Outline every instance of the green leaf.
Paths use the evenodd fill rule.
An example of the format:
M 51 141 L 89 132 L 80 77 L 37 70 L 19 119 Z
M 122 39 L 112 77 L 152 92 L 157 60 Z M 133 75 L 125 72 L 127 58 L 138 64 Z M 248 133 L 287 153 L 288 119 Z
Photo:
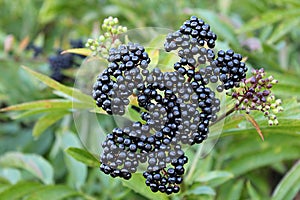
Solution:
M 15 184 L 21 179 L 21 174 L 19 170 L 10 168 L 3 168 L 5 169 L 0 169 L 0 177 L 2 177 L 8 180 L 10 183 Z
M 65 109 L 61 108 L 50 108 L 52 109 L 44 108 L 39 108 L 37 109 L 25 111 L 21 113 L 16 114 L 11 116 L 11 118 L 15 120 L 15 119 L 26 118 L 31 116 L 34 115 L 42 113 L 53 112 L 65 111 Z
M 128 108 L 128 113 L 125 113 L 124 117 L 128 117 L 128 119 L 130 119 L 132 121 L 141 121 L 141 117 L 140 113 L 131 106 L 129 107 Z
M 273 0 L 272 2 L 276 3 L 278 5 L 283 6 L 287 6 L 298 7 L 296 6 L 300 7 L 300 2 L 297 0 L 283 0 L 285 1 L 279 0 Z
M 275 94 L 283 98 L 293 97 L 294 98 L 300 98 L 298 94 L 300 93 L 300 86 L 298 83 L 299 77 L 297 74 L 288 72 L 282 73 L 272 71 L 267 74 L 272 74 L 276 80 L 279 80 L 279 83 L 275 85 L 272 89 L 274 93 Z M 291 101 L 290 105 L 292 103 Z
M 0 166 L 6 167 L 17 168 L 23 169 L 29 172 L 36 177 L 46 184 L 50 184 L 53 183 L 53 169 L 51 165 L 42 157 L 38 155 L 32 154 L 25 154 L 17 152 L 8 152 L 0 157 Z
M 257 200 L 261 199 L 259 195 L 255 189 L 251 184 L 249 180 L 246 184 L 248 193 L 251 199 L 253 199 Z
M 258 153 L 268 149 L 278 148 L 282 148 L 285 146 L 296 146 L 300 145 L 300 135 L 298 134 L 286 133 L 284 132 L 280 129 L 278 130 L 274 128 L 273 131 L 270 127 L 270 129 L 266 129 L 269 131 L 264 131 L 265 133 L 266 139 L 264 142 L 258 141 L 254 138 L 257 136 L 253 135 L 257 132 L 254 129 L 242 131 L 241 136 L 238 138 L 233 138 L 236 142 L 236 144 L 232 144 L 228 146 L 226 150 L 226 154 L 223 159 L 231 159 L 232 157 L 239 158 L 244 157 L 244 155 L 254 153 Z M 245 135 L 248 133 L 250 135 Z
M 224 193 L 220 194 L 219 196 L 220 198 L 218 199 L 222 200 L 224 199 L 233 200 L 240 200 L 241 198 L 242 191 L 244 186 L 244 182 L 243 180 L 239 180 L 235 182 L 233 183 L 235 184 L 230 185 L 226 185 L 229 187 L 226 187 Z
M 94 106 L 94 101 L 91 96 L 85 94 L 78 90 L 74 88 L 68 87 L 54 80 L 47 76 L 40 73 L 36 72 L 25 66 L 22 66 L 25 70 L 38 79 L 50 87 L 57 90 L 62 92 L 69 96 L 81 101 L 89 105 Z
M 75 159 L 91 167 L 99 167 L 100 165 L 99 161 L 94 155 L 89 152 L 85 150 L 80 148 L 70 147 L 65 150 L 70 156 L 71 156 Z
M 69 49 L 62 52 L 61 53 L 61 54 L 72 53 L 80 55 L 89 56 L 93 53 L 92 52 L 90 49 L 84 48 L 76 48 L 72 49 Z
M 53 1 L 47 0 L 45 2 L 44 0 L 39 12 L 38 22 L 41 24 L 46 24 L 50 22 L 56 18 L 57 11 L 56 13 L 55 10 L 56 8 L 57 10 L 57 1 Z
M 280 162 L 280 161 L 296 159 L 299 158 L 300 152 L 299 146 L 291 146 L 285 147 L 278 144 L 277 145 L 273 145 L 270 147 L 258 152 L 257 151 L 253 149 L 253 152 L 252 152 L 248 154 L 244 154 L 240 157 L 234 159 L 230 162 L 228 164 L 225 170 L 230 171 L 236 176 L 238 176 L 249 171 L 265 166 Z
M 209 171 L 211 172 L 207 172 L 202 175 L 200 175 L 200 177 L 196 179 L 196 181 L 204 183 L 206 183 L 210 186 L 215 187 L 223 183 L 232 178 L 233 178 L 233 174 L 229 172 L 225 171 Z
M 10 185 L 5 183 L 6 184 L 0 183 L 0 195 L 1 193 L 1 192 L 7 189 Z M 1 179 L 1 178 L 0 177 L 0 179 Z
M 25 110 L 44 109 L 50 109 L 48 110 L 55 109 L 63 109 L 82 108 L 87 108 L 87 105 L 84 103 L 78 102 L 74 102 L 67 100 L 55 99 L 52 99 L 48 100 L 43 100 L 35 101 L 24 103 L 19 104 L 0 109 L 0 112 L 13 111 Z
M 255 30 L 274 23 L 284 19 L 288 19 L 299 16 L 300 10 L 300 9 L 296 8 L 292 8 L 294 9 L 275 10 L 272 10 L 264 13 L 260 16 L 256 17 L 249 22 L 243 26 L 238 30 L 238 33 L 246 32 Z
M 79 189 L 83 186 L 86 180 L 88 172 L 87 167 L 85 164 L 75 159 L 66 152 L 65 152 L 64 156 L 66 165 L 69 172 L 68 179 L 69 186 L 70 185 L 74 187 L 74 188 Z M 63 133 L 58 135 L 58 137 L 61 137 L 61 148 L 64 150 L 70 147 L 76 148 L 77 147 L 81 147 L 81 143 L 78 137 L 73 133 L 69 131 L 63 131 Z
M 147 48 L 145 50 L 148 54 L 151 60 L 151 61 L 148 68 L 152 69 L 156 67 L 157 67 L 159 59 L 159 49 Z
M 172 68 L 175 62 L 177 62 L 177 60 L 178 58 L 176 54 L 172 52 L 167 52 L 169 53 L 166 53 L 162 55 L 161 56 L 159 62 L 159 66 L 158 66 L 161 70 L 162 71 L 164 72 L 172 70 Z
M 80 196 L 80 193 L 79 193 L 75 190 L 63 185 L 49 185 L 51 186 L 46 186 L 36 191 L 31 193 L 26 199 L 27 200 L 48 200 L 46 199 L 53 200 L 51 199 L 56 200 L 64 199 L 70 197 L 76 196 Z
M 35 138 L 37 138 L 50 126 L 59 120 L 63 117 L 69 112 L 65 111 L 60 111 L 58 112 L 51 112 L 47 113 L 36 122 L 34 127 L 33 129 L 33 133 L 32 133 Z
M 10 184 L 10 180 L 9 182 L 8 177 L 6 177 L 4 178 L 0 176 L 0 184 L 10 185 L 8 184 Z
M 280 38 L 289 33 L 296 27 L 299 25 L 300 21 L 300 19 L 298 18 L 294 18 L 296 19 L 287 20 L 283 23 L 282 23 L 278 26 L 275 29 L 270 37 L 267 41 L 269 43 L 273 43 L 279 40 Z
M 124 180 L 123 183 L 123 185 L 133 190 L 143 196 L 149 199 L 166 200 L 170 199 L 168 197 L 168 196 L 162 193 L 153 193 L 150 188 L 145 185 L 145 180 L 142 174 L 134 173 L 136 174 L 132 174 L 132 178 L 128 181 Z
M 222 19 L 214 12 L 209 10 L 201 9 L 194 9 L 191 11 L 197 15 L 201 16 L 208 24 L 210 24 L 212 30 L 219 36 L 219 35 L 223 37 L 224 39 L 232 44 L 237 44 L 238 42 L 237 38 L 234 32 L 233 27 L 227 24 L 225 20 L 223 22 Z
M 215 196 L 216 194 L 217 193 L 213 190 L 214 189 L 208 186 L 198 186 L 200 187 L 196 187 L 195 189 L 190 189 L 184 194 L 193 195 L 210 195 Z
M 20 182 L 7 188 L 1 192 L 0 193 L 1 200 L 18 200 L 23 197 L 30 193 L 38 190 L 43 187 L 43 185 L 39 183 L 33 182 Z
M 298 161 L 289 171 L 283 178 L 280 182 L 276 187 L 272 195 L 272 200 L 287 200 L 295 198 L 296 194 L 299 192 L 300 188 L 300 181 L 299 183 L 300 177 L 300 161 Z

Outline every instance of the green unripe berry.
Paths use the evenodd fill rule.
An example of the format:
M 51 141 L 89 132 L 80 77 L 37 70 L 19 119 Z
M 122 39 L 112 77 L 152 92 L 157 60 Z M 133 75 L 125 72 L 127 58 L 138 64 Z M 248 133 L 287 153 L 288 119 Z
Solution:
M 273 102 L 275 99 L 274 95 L 270 95 L 272 96 L 267 97 L 267 102 Z
M 115 26 L 114 21 L 109 21 L 109 26 L 114 26 L 114 24 Z
M 99 36 L 99 41 L 101 42 L 105 41 L 105 37 L 102 35 Z
M 90 49 L 93 51 L 97 50 L 96 49 L 96 47 L 94 46 L 90 46 Z
M 282 112 L 284 110 L 283 107 L 279 106 L 277 108 L 279 112 Z
M 277 104 L 273 103 L 269 106 L 273 109 L 275 109 L 277 106 Z
M 273 114 L 269 116 L 269 119 L 272 120 L 276 119 L 276 115 Z
M 111 30 L 111 31 L 113 34 L 117 34 L 118 32 L 118 30 L 117 29 L 113 27 Z
M 108 38 L 112 35 L 110 33 L 106 32 L 105 31 L 104 36 L 106 38 Z
M 273 76 L 269 76 L 268 78 L 271 82 L 272 80 L 273 82 L 274 78 Z
M 121 45 L 123 43 L 118 39 L 117 39 L 113 42 L 117 45 Z
M 103 30 L 107 30 L 107 26 L 108 28 L 107 24 L 102 24 L 102 28 Z
M 118 24 L 119 22 L 118 18 L 114 18 L 113 20 L 114 24 Z
M 246 114 L 250 114 L 250 108 L 247 107 L 246 110 Z
M 278 80 L 272 80 L 271 83 L 273 84 L 277 84 L 278 82 Z
M 273 125 L 273 121 L 271 120 L 268 121 L 268 122 L 271 127 Z
M 92 39 L 88 39 L 87 42 L 88 43 L 90 44 L 94 42 L 94 40 Z
M 103 21 L 102 27 L 104 25 L 108 25 L 109 21 L 108 17 L 107 19 L 106 17 Z
M 107 26 L 106 30 L 109 31 L 111 31 L 112 27 L 113 26 Z
M 282 103 L 281 99 L 278 99 L 274 102 L 278 105 L 281 105 Z

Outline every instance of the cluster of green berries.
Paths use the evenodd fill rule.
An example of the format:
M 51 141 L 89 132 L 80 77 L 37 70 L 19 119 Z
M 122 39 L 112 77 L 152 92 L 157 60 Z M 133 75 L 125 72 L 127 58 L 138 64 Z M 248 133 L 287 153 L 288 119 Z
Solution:
M 245 110 L 248 115 L 251 110 L 257 110 L 263 112 L 265 117 L 267 117 L 269 125 L 278 125 L 278 120 L 276 114 L 283 111 L 281 104 L 282 103 L 280 99 L 276 99 L 274 95 L 271 91 L 271 88 L 279 82 L 272 76 L 267 77 L 263 68 L 252 71 L 252 77 L 248 78 L 249 79 L 244 79 L 239 83 L 239 87 L 234 88 L 226 94 L 231 96 L 232 98 L 236 100 L 236 110 Z
M 110 16 L 110 17 L 104 19 L 101 28 L 102 33 L 98 38 L 94 39 L 88 39 L 85 46 L 90 49 L 93 53 L 93 55 L 100 55 L 106 57 L 108 54 L 109 49 L 119 46 L 121 43 L 118 36 L 120 34 L 127 32 L 127 27 L 119 25 L 119 21 L 118 18 L 114 18 Z

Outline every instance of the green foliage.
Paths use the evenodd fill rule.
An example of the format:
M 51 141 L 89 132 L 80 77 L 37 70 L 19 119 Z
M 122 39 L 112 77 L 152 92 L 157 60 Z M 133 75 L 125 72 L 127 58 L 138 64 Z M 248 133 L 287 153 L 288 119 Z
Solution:
M 93 167 L 97 167 L 99 166 L 99 162 L 95 156 L 91 154 L 91 153 L 80 148 L 70 147 L 66 150 L 67 153 L 77 160 L 87 165 L 88 166 Z
M 247 199 L 292 199 L 299 193 L 300 165 L 298 161 L 300 156 L 300 111 L 299 96 L 300 92 L 299 81 L 300 71 L 299 48 L 300 20 L 299 16 L 300 4 L 297 0 L 267 0 L 257 1 L 247 0 L 242 2 L 235 0 L 224 1 L 219 0 L 212 4 L 211 1 L 171 1 L 117 1 L 113 0 L 103 1 L 53 1 L 28 0 L 20 2 L 1 1 L 0 43 L 3 47 L 9 33 L 15 37 L 10 51 L 0 50 L 0 73 L 2 74 L 0 82 L 0 153 L 0 199 L 132 199 L 228 199 L 232 200 Z M 205 144 L 186 149 L 189 159 L 182 191 L 177 195 L 166 196 L 159 193 L 154 194 L 145 186 L 141 174 L 136 173 L 130 181 L 113 179 L 99 172 L 99 156 L 83 145 L 77 133 L 76 125 L 71 119 L 73 113 L 87 111 L 100 114 L 97 118 L 106 134 L 115 126 L 111 118 L 104 116 L 102 110 L 95 107 L 94 101 L 91 96 L 77 89 L 57 82 L 49 77 L 49 69 L 46 64 L 49 53 L 53 48 L 62 47 L 72 38 L 96 38 L 100 36 L 92 30 L 93 24 L 111 15 L 119 18 L 120 23 L 131 29 L 149 26 L 177 29 L 180 23 L 193 14 L 200 17 L 209 23 L 220 39 L 219 46 L 231 48 L 248 58 L 247 62 L 250 67 L 265 68 L 267 73 L 274 76 L 280 82 L 272 89 L 277 98 L 282 98 L 284 111 L 278 115 L 279 125 L 270 127 L 260 113 L 252 112 L 251 116 L 259 126 L 265 140 L 261 141 L 256 129 L 240 112 L 226 118 L 220 138 L 217 133 L 211 132 L 210 138 Z M 151 67 L 163 65 L 171 67 L 174 59 L 172 54 L 162 54 L 154 48 L 163 43 L 163 37 L 158 37 L 149 42 L 147 50 L 152 61 Z M 33 43 L 45 47 L 44 55 L 35 60 L 27 53 L 20 49 L 22 41 L 27 35 Z M 209 142 L 218 141 L 211 152 L 206 157 L 202 158 L 200 147 L 206 148 Z M 92 53 L 84 49 L 72 49 L 65 52 L 86 55 Z M 133 119 L 137 117 L 136 112 L 130 108 L 126 117 Z M 84 127 L 86 131 L 97 130 L 93 127 Z M 86 134 L 92 138 L 91 133 Z M 25 65 L 30 67 L 19 67 Z
M 53 183 L 53 169 L 51 165 L 49 164 L 47 160 L 40 156 L 32 154 L 24 154 L 17 152 L 8 152 L 0 157 L 0 165 L 1 167 L 5 167 L 23 169 L 27 171 L 42 181 L 46 184 L 50 184 Z
M 300 176 L 300 162 L 298 161 L 284 177 L 281 181 L 277 186 L 272 196 L 272 200 L 291 199 L 299 192 L 300 188 L 300 184 L 298 180 L 299 180 Z
M 123 185 L 130 188 L 131 189 L 137 193 L 138 193 L 149 199 L 156 198 L 154 199 L 164 200 L 168 199 L 167 195 L 160 193 L 155 193 L 155 194 L 151 191 L 149 187 L 148 187 L 144 184 L 144 180 L 143 175 L 139 173 L 140 174 L 135 173 L 137 174 L 133 174 L 132 179 L 129 180 L 131 181 L 123 181 Z

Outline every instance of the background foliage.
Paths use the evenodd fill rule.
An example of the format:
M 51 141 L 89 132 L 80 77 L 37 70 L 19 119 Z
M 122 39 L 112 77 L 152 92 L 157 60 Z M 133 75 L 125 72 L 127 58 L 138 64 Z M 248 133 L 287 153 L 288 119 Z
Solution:
M 84 1 L 34 0 L 14 1 L 0 0 L 0 43 L 2 47 L 0 54 L 0 104 L 2 108 L 21 103 L 26 104 L 1 110 L 10 112 L 0 112 L 0 195 L 1 199 L 123 199 L 272 199 L 299 199 L 300 179 L 300 107 L 299 103 L 300 49 L 300 3 L 296 0 L 249 0 L 239 1 L 235 0 L 171 1 L 147 0 L 141 1 L 93 0 Z M 195 15 L 207 21 L 220 38 L 218 42 L 220 46 L 229 47 L 246 56 L 248 65 L 257 68 L 264 68 L 280 82 L 274 89 L 275 94 L 283 100 L 284 113 L 279 115 L 280 126 L 270 128 L 259 114 L 252 113 L 265 136 L 265 141 L 261 141 L 254 128 L 243 115 L 237 113 L 226 119 L 221 136 L 214 148 L 206 157 L 202 159 L 198 146 L 188 149 L 189 162 L 182 192 L 178 195 L 167 196 L 160 194 L 153 194 L 144 186 L 141 176 L 137 173 L 130 182 L 113 179 L 98 171 L 98 155 L 85 151 L 78 137 L 71 112 L 94 107 L 91 97 L 71 88 L 60 84 L 45 76 L 50 74 L 47 58 L 54 53 L 55 48 L 67 49 L 69 40 L 80 38 L 84 40 L 97 35 L 96 25 L 109 15 L 118 17 L 121 23 L 131 29 L 149 26 L 177 29 L 183 21 L 191 15 Z M 43 48 L 43 54 L 33 59 L 31 51 L 25 51 L 26 41 L 30 41 Z M 109 132 L 115 125 L 108 116 L 99 114 L 104 130 Z M 77 100 L 74 105 L 69 96 L 73 96 Z M 30 68 L 21 67 L 22 64 Z

